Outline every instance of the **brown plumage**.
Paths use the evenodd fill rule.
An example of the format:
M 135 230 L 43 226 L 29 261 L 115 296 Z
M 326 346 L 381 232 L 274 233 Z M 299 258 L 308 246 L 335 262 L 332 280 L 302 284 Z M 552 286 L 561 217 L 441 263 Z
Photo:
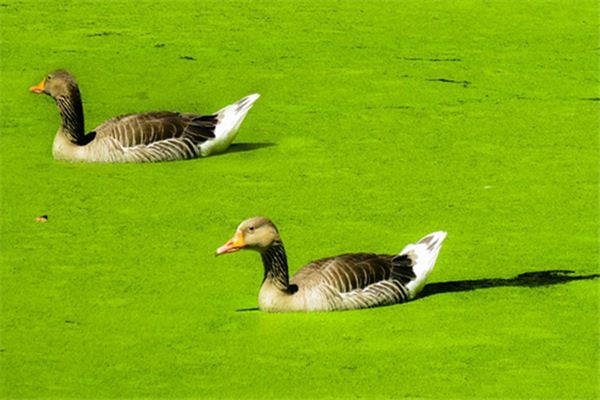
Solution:
M 31 88 L 31 92 L 47 94 L 54 98 L 61 114 L 61 125 L 54 140 L 53 151 L 54 158 L 69 161 L 108 162 L 146 162 L 169 161 L 207 156 L 225 151 L 235 137 L 241 123 L 259 95 L 255 94 L 246 97 L 234 104 L 226 107 L 212 115 L 187 114 L 167 111 L 125 115 L 110 119 L 89 132 L 85 134 L 83 110 L 79 88 L 73 76 L 67 71 L 59 70 L 50 74 L 39 84 Z
M 433 268 L 446 233 L 437 231 L 425 237 L 415 244 L 408 245 L 399 255 L 386 255 L 367 253 L 359 253 L 347 254 L 316 260 L 301 268 L 293 277 L 289 279 L 286 253 L 277 229 L 269 219 L 262 217 L 255 217 L 242 222 L 239 226 L 233 238 L 217 250 L 217 255 L 234 252 L 243 249 L 255 250 L 261 254 L 264 268 L 264 277 L 259 296 L 259 307 L 266 311 L 325 311 L 364 308 L 405 302 L 415 297 L 424 285 L 427 277 Z

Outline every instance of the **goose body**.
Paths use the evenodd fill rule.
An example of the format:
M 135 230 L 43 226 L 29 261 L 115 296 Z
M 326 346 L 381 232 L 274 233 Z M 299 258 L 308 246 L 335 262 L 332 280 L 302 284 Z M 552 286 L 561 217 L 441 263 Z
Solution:
M 295 311 L 327 311 L 357 309 L 388 305 L 405 302 L 414 298 L 420 292 L 433 268 L 446 233 L 442 232 L 431 233 L 416 243 L 406 246 L 399 254 L 393 255 L 366 253 L 345 254 L 313 261 L 300 269 L 292 278 L 288 280 L 288 270 L 286 253 L 276 227 L 271 221 L 263 217 L 256 217 L 245 221 L 239 226 L 233 238 L 217 250 L 217 255 L 234 252 L 243 249 L 257 250 L 261 255 L 264 268 L 264 276 L 258 299 L 259 308 L 264 311 L 278 312 Z
M 55 137 L 53 147 L 53 157 L 58 160 L 86 162 L 152 162 L 182 160 L 224 152 L 234 139 L 245 116 L 260 95 L 256 94 L 248 96 L 233 104 L 226 107 L 211 115 L 190 114 L 167 111 L 125 115 L 110 119 L 89 132 L 85 134 L 82 102 L 78 86 L 73 76 L 66 71 L 60 70 L 52 73 L 39 84 L 31 88 L 31 92 L 47 94 L 54 98 L 61 114 L 61 125 Z

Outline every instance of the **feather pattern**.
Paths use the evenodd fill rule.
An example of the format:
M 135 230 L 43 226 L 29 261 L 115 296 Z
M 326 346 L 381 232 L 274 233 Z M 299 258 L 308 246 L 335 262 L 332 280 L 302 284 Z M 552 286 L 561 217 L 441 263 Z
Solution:
M 204 116 L 171 112 L 153 112 L 142 114 L 136 114 L 117 117 L 105 122 L 94 130 L 98 142 L 111 149 L 112 161 L 146 162 L 169 161 L 200 157 L 200 145 L 215 138 L 214 130 L 219 120 L 217 115 Z
M 67 71 L 56 71 L 31 91 L 47 93 L 54 98 L 61 114 L 61 125 L 54 141 L 53 154 L 56 159 L 71 161 L 102 162 L 147 162 L 170 161 L 194 158 L 219 153 L 226 150 L 237 134 L 240 125 L 247 113 L 259 96 L 255 94 L 246 97 L 214 114 L 209 115 L 189 114 L 167 111 L 132 114 L 115 117 L 106 121 L 87 134 L 84 134 L 84 123 L 83 110 L 78 86 L 73 77 Z
M 292 279 L 292 283 L 322 291 L 324 296 L 328 297 L 331 308 L 340 309 L 366 308 L 404 302 L 408 300 L 408 290 L 405 285 L 416 276 L 412 270 L 413 262 L 407 257 L 366 253 L 355 253 L 353 254 L 346 254 L 314 261 L 299 270 Z
M 446 232 L 435 232 L 425 237 L 418 242 L 407 246 L 397 255 L 362 253 L 345 254 L 316 260 L 304 266 L 289 280 L 288 275 L 288 264 L 285 250 L 277 229 L 270 220 L 263 217 L 255 217 L 241 223 L 234 238 L 218 249 L 216 254 L 224 254 L 243 249 L 250 249 L 260 252 L 265 273 L 259 295 L 259 307 L 266 311 L 326 311 L 365 308 L 402 303 L 414 298 L 422 288 L 434 265 Z

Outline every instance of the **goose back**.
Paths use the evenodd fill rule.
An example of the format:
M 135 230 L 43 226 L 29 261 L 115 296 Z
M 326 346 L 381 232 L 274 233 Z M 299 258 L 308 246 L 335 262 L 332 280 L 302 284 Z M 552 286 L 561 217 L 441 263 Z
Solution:
M 118 141 L 124 147 L 131 147 L 139 145 L 147 145 L 161 140 L 176 139 L 183 140 L 188 139 L 193 143 L 202 143 L 215 137 L 214 132 L 217 121 L 216 115 L 205 116 L 164 111 L 139 114 L 125 115 L 113 118 L 95 128 L 97 138 L 112 138 Z
M 305 301 L 309 308 L 316 309 L 344 309 L 365 308 L 404 302 L 409 299 L 409 292 L 406 286 L 415 276 L 413 269 L 414 262 L 408 255 L 402 254 L 397 256 L 368 253 L 354 253 L 320 259 L 312 262 L 298 271 L 291 280 L 291 284 L 297 285 L 302 293 L 308 298 L 318 298 L 322 300 L 315 304 L 311 304 L 311 300 Z
M 95 128 L 92 132 L 96 139 L 85 148 L 78 150 L 83 159 L 90 161 L 133 162 L 145 162 L 168 161 L 195 158 L 200 155 L 200 146 L 207 141 L 215 138 L 214 130 L 219 121 L 217 114 L 206 116 L 163 111 L 140 114 L 133 114 L 116 117 L 109 120 Z

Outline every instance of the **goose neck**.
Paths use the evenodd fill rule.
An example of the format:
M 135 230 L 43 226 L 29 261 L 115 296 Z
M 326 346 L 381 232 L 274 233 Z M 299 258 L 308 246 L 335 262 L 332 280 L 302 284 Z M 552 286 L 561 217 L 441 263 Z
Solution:
M 84 144 L 85 140 L 84 125 L 84 117 L 82 104 L 78 88 L 74 88 L 69 95 L 57 97 L 55 100 L 61 116 L 61 130 L 70 141 L 76 144 Z
M 288 270 L 287 258 L 283 243 L 277 242 L 263 252 L 261 254 L 264 267 L 264 281 L 268 281 L 274 285 L 274 286 L 283 291 L 287 290 L 289 285 Z

